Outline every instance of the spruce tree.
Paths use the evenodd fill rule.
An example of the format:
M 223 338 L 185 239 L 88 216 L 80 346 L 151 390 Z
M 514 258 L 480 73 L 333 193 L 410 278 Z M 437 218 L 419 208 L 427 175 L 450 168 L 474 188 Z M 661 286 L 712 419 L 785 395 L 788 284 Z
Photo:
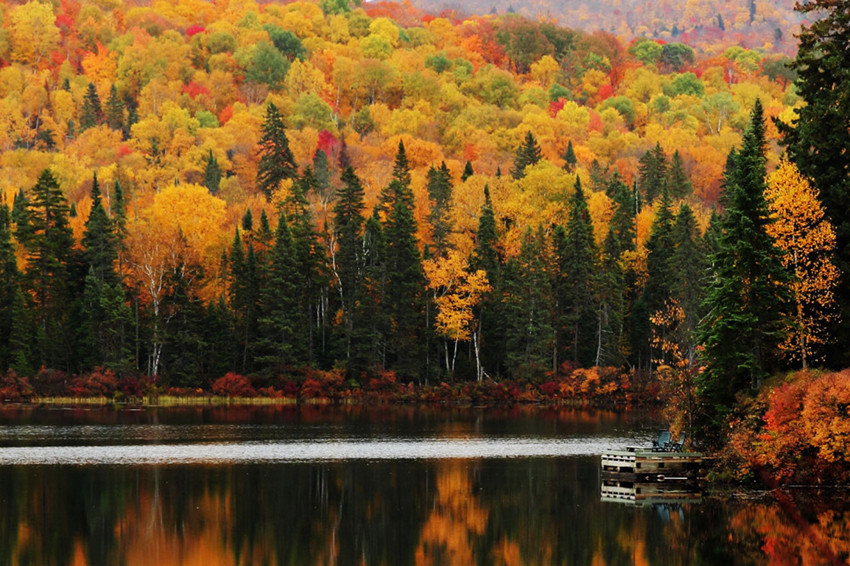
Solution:
M 659 143 L 657 143 L 654 149 L 649 150 L 641 157 L 639 169 L 640 176 L 639 181 L 639 185 L 646 203 L 650 205 L 661 192 L 666 182 L 668 169 L 666 157 Z
M 574 191 L 571 197 L 568 223 L 557 249 L 560 284 L 560 298 L 564 327 L 566 331 L 565 342 L 570 359 L 585 367 L 592 365 L 595 357 L 594 322 L 594 301 L 597 264 L 597 248 L 594 238 L 593 227 L 580 179 L 577 177 Z
M 217 195 L 219 190 L 222 176 L 222 171 L 217 159 L 213 154 L 211 148 L 205 161 L 204 178 L 204 185 L 212 195 Z
M 312 165 L 315 178 L 315 183 L 318 194 L 323 197 L 327 196 L 331 186 L 331 178 L 330 163 L 326 152 L 320 148 L 315 151 Z
M 80 133 L 103 122 L 103 113 L 101 103 L 95 85 L 90 82 L 83 100 L 83 107 L 80 116 Z
M 305 328 L 307 324 L 302 307 L 299 289 L 301 278 L 294 244 L 286 216 L 282 212 L 275 234 L 274 246 L 271 251 L 267 268 L 267 284 L 262 291 L 261 315 L 259 319 L 260 337 L 258 347 L 262 353 L 258 360 L 271 375 L 279 375 L 285 371 L 287 367 L 300 367 L 307 362 L 307 347 L 305 337 Z
M 670 298 L 673 274 L 670 263 L 674 250 L 673 232 L 674 220 L 671 208 L 670 198 L 665 187 L 658 203 L 646 246 L 647 250 L 647 270 L 648 274 L 645 292 L 645 296 L 650 315 L 661 309 Z
M 782 340 L 783 316 L 788 304 L 787 273 L 781 264 L 780 253 L 764 228 L 770 220 L 768 207 L 764 197 L 765 183 L 766 146 L 762 106 L 757 99 L 740 150 L 733 154 L 725 182 L 724 199 L 726 211 L 716 253 L 713 258 L 713 278 L 709 285 L 705 306 L 707 314 L 699 330 L 699 337 L 704 346 L 705 371 L 698 378 L 698 392 L 703 410 L 715 427 L 720 426 L 731 408 L 737 393 L 757 388 L 770 370 L 776 366 L 778 345 Z
M 262 136 L 260 140 L 260 154 L 257 177 L 257 187 L 269 198 L 284 179 L 296 179 L 298 171 L 289 144 L 278 108 L 271 101 L 267 107 Z
M 500 302 L 496 299 L 499 295 L 501 286 L 501 274 L 502 264 L 497 251 L 498 237 L 496 222 L 488 185 L 484 186 L 485 199 L 480 213 L 475 245 L 470 258 L 470 267 L 476 270 L 481 269 L 485 271 L 492 290 L 484 294 L 479 304 L 479 318 L 477 343 L 481 351 L 482 368 L 488 368 L 492 371 L 497 371 L 500 367 L 504 352 L 503 318 L 500 314 Z
M 11 211 L 5 203 L 0 203 L 0 372 L 4 371 L 10 367 L 12 361 L 10 345 L 15 297 L 19 290 L 19 275 L 12 236 Z
M 370 371 L 387 367 L 387 348 L 391 326 L 390 309 L 386 298 L 387 276 L 387 245 L 377 205 L 372 214 L 366 221 L 363 238 L 363 283 L 364 293 L 362 301 L 355 306 L 355 321 L 353 327 L 352 352 L 348 370 L 356 375 Z
M 565 151 L 563 158 L 565 162 L 563 167 L 566 171 L 570 172 L 574 172 L 577 162 L 577 160 L 571 140 L 570 140 Z
M 690 195 L 693 191 L 693 187 L 685 172 L 682 160 L 679 152 L 677 149 L 673 154 L 668 172 L 667 180 L 667 184 L 670 196 L 677 199 L 681 199 Z
M 595 283 L 596 297 L 595 305 L 596 311 L 596 346 L 594 366 L 619 366 L 623 361 L 620 342 L 623 334 L 624 304 L 624 275 L 620 263 L 620 248 L 619 239 L 610 226 L 603 247 Z
M 37 362 L 56 368 L 67 368 L 71 355 L 71 330 L 68 323 L 71 306 L 71 285 L 69 268 L 72 258 L 73 235 L 68 223 L 69 207 L 54 175 L 47 168 L 40 175 L 32 191 L 32 198 L 28 205 L 29 232 L 23 243 L 27 253 L 27 268 L 24 279 L 31 298 L 36 332 Z
M 363 186 L 350 166 L 344 170 L 341 180 L 344 184 L 340 192 L 335 208 L 335 218 L 334 227 L 337 245 L 335 259 L 336 273 L 343 318 L 342 325 L 346 360 L 351 359 L 351 346 L 354 329 L 355 309 L 358 302 L 363 300 L 364 264 L 363 228 L 366 220 L 362 216 L 365 207 Z
M 389 205 L 387 220 L 384 229 L 387 248 L 387 276 L 386 299 L 390 308 L 393 325 L 393 333 L 390 345 L 397 372 L 408 379 L 419 376 L 422 367 L 420 337 L 424 320 L 422 294 L 425 284 L 416 237 L 417 224 L 414 215 L 414 201 L 410 181 L 410 173 L 404 146 L 400 141 L 395 163 L 393 179 L 387 190 Z
M 234 351 L 236 358 L 236 368 L 245 373 L 252 371 L 255 345 L 258 329 L 259 306 L 261 295 L 261 290 L 258 271 L 263 268 L 258 264 L 252 241 L 247 245 L 247 253 L 238 229 L 236 229 L 232 243 L 229 260 L 230 270 L 228 293 L 233 320 L 235 336 L 234 342 L 239 346 Z
M 672 276 L 671 296 L 683 311 L 684 319 L 680 325 L 683 334 L 687 339 L 685 355 L 690 359 L 694 359 L 696 351 L 696 337 L 698 324 L 704 313 L 702 306 L 705 295 L 706 274 L 708 269 L 705 247 L 700 237 L 697 223 L 692 209 L 686 204 L 682 204 L 676 217 L 672 233 L 674 248 L 669 264 Z
M 470 160 L 467 160 L 463 171 L 461 175 L 461 182 L 465 182 L 468 178 L 474 175 L 474 172 L 472 164 Z
M 538 163 L 542 158 L 542 152 L 533 134 L 529 131 L 527 133 L 523 143 L 517 148 L 515 156 L 514 166 L 511 172 L 512 177 L 518 180 L 525 177 L 525 171 L 526 167 Z
M 107 100 L 104 112 L 104 117 L 107 124 L 111 129 L 120 131 L 124 128 L 125 120 L 125 112 L 124 103 L 118 95 L 115 85 L 113 84 L 110 90 L 110 94 Z
M 440 257 L 445 256 L 449 248 L 448 237 L 452 231 L 451 213 L 450 209 L 453 189 L 451 179 L 451 175 L 444 161 L 439 168 L 430 167 L 427 177 L 427 186 L 429 197 L 432 203 L 429 220 L 433 230 L 433 236 L 435 251 L 435 256 Z
M 117 247 L 116 236 L 113 221 L 109 218 L 103 205 L 96 172 L 93 176 L 91 194 L 92 206 L 81 241 L 84 251 L 84 258 L 89 267 L 94 271 L 95 278 L 101 283 L 113 283 L 117 281 L 117 274 L 115 270 L 117 259 Z

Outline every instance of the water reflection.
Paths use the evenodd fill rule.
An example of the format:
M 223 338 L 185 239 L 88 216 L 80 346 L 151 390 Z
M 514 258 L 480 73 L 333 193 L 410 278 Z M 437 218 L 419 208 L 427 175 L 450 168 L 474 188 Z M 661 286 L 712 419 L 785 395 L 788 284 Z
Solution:
M 804 501 L 779 502 L 767 497 L 754 501 L 705 496 L 701 502 L 634 507 L 600 501 L 599 460 L 588 456 L 560 457 L 412 459 L 357 459 L 333 461 L 276 462 L 180 465 L 0 465 L 0 564 L 146 564 L 369 564 L 595 564 L 755 564 L 818 563 L 849 558 L 850 508 L 842 499 L 809 493 Z M 452 415 L 449 436 L 477 434 L 500 436 L 492 430 L 533 430 L 543 425 L 518 418 L 514 423 Z M 592 427 L 599 438 L 615 437 L 623 421 L 603 419 Z M 347 425 L 338 433 L 344 437 L 364 435 L 362 429 Z M 437 420 L 418 426 L 432 436 L 442 427 Z M 409 438 L 414 432 L 399 424 L 398 437 Z M 803 509 L 796 517 L 788 510 Z M 303 428 L 290 433 L 302 437 Z

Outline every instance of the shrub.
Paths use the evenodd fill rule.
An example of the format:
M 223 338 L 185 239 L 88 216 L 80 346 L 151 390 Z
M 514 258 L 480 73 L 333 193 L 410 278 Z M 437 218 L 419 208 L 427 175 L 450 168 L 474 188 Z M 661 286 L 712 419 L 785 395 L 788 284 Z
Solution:
M 95 368 L 90 374 L 74 377 L 71 381 L 68 387 L 68 392 L 71 396 L 78 397 L 100 397 L 98 396 L 112 397 L 117 389 L 118 381 L 112 370 L 100 368 Z
M 256 392 L 252 386 L 249 378 L 234 372 L 230 372 L 212 383 L 212 390 L 215 395 L 226 397 L 252 397 L 256 395 Z
M 5 375 L 0 378 L 0 402 L 26 402 L 32 400 L 36 395 L 35 391 L 26 377 L 19 377 L 12 369 Z

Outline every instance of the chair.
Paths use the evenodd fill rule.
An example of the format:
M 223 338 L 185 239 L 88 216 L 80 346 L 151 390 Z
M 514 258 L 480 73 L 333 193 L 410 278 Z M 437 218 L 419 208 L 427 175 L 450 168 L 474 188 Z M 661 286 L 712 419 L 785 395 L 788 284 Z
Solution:
M 685 433 L 681 433 L 677 442 L 672 441 L 668 443 L 668 447 L 666 451 L 671 452 L 682 452 L 683 450 L 685 439 Z
M 668 450 L 669 445 L 671 441 L 671 433 L 667 430 L 663 430 L 659 432 L 657 440 L 653 440 L 652 451 L 655 452 L 663 452 Z

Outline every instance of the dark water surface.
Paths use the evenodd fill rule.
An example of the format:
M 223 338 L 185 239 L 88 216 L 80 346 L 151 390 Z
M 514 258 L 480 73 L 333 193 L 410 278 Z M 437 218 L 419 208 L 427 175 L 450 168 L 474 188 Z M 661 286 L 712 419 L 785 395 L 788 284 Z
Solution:
M 130 410 L 100 409 L 0 409 L 0 564 L 112 565 L 323 564 L 355 565 L 465 564 L 815 564 L 844 563 L 850 553 L 850 507 L 846 493 L 797 492 L 780 504 L 768 496 L 706 496 L 698 502 L 640 506 L 600 501 L 599 452 L 648 441 L 657 425 L 647 416 L 568 410 L 452 410 L 307 407 L 232 407 Z

